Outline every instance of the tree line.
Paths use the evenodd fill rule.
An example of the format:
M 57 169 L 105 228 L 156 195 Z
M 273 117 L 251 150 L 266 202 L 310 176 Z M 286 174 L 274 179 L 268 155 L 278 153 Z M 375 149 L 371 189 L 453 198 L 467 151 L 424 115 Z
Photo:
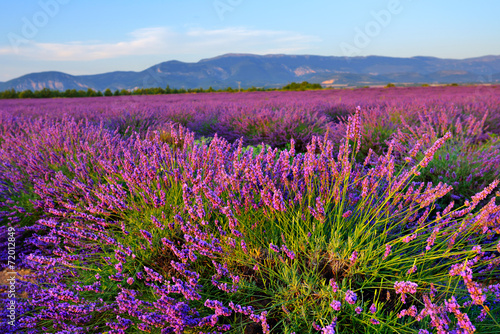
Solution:
M 200 93 L 223 92 L 243 92 L 266 91 L 300 91 L 316 89 L 322 89 L 321 85 L 317 83 L 310 83 L 306 81 L 300 83 L 293 82 L 280 88 L 269 88 L 253 87 L 242 89 L 229 87 L 222 89 L 215 89 L 211 87 L 207 89 L 199 88 L 190 89 L 180 88 L 170 88 L 167 84 L 166 88 L 157 87 L 155 88 L 142 88 L 131 90 L 124 89 L 112 91 L 109 87 L 103 92 L 89 88 L 86 90 L 69 89 L 64 91 L 46 88 L 34 91 L 30 90 L 17 91 L 14 89 L 5 90 L 0 92 L 0 99 L 33 98 L 60 98 L 83 97 L 115 96 L 134 95 L 148 95 L 171 94 Z

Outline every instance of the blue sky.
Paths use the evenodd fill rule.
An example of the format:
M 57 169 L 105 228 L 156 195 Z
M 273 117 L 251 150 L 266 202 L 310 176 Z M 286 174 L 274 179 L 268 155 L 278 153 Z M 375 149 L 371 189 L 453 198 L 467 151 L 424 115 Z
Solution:
M 5 81 L 27 73 L 55 70 L 73 74 L 92 74 L 118 70 L 142 70 L 157 63 L 173 59 L 192 62 L 226 53 L 244 53 L 267 54 L 273 53 L 348 56 L 378 55 L 399 57 L 430 56 L 461 59 L 486 55 L 500 55 L 500 0 L 471 1 L 433 0 L 361 0 L 357 1 L 329 0 L 306 1 L 256 0 L 152 0 L 148 1 L 118 0 L 25 0 L 21 1 L 5 0 L 0 3 L 0 81 Z

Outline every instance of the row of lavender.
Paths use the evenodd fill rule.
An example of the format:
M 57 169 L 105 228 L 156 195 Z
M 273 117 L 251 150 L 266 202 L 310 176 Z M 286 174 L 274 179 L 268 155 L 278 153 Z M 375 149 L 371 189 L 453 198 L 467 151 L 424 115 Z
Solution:
M 24 238 L 23 263 L 34 271 L 29 282 L 17 281 L 28 294 L 17 302 L 21 332 L 177 332 L 251 332 L 302 333 L 316 330 L 330 333 L 379 331 L 464 332 L 498 330 L 500 292 L 498 282 L 500 217 L 494 190 L 498 184 L 499 142 L 487 133 L 498 117 L 498 96 L 491 90 L 368 90 L 361 96 L 349 91 L 337 96 L 315 94 L 239 94 L 240 101 L 231 101 L 236 95 L 205 95 L 198 101 L 152 99 L 113 99 L 107 106 L 98 102 L 83 106 L 77 102 L 54 110 L 57 100 L 31 106 L 4 105 L 1 112 L 0 218 L 17 228 L 18 245 Z M 253 137 L 233 141 L 256 119 L 267 119 L 277 132 L 285 132 L 280 126 L 297 124 L 297 116 L 319 122 L 306 125 L 310 137 L 292 128 L 288 149 L 262 149 L 258 153 L 244 147 Z M 195 141 L 195 134 L 168 121 L 181 121 L 200 135 L 209 135 L 218 128 L 231 142 L 216 135 L 207 143 Z M 356 102 L 364 106 L 347 122 Z M 458 206 L 443 200 L 450 191 Z M 435 98 L 414 95 L 431 91 Z M 123 129 L 135 125 L 136 134 Z M 304 139 L 304 148 L 295 144 Z M 344 139 L 331 141 L 333 135 Z
M 240 94 L 198 94 L 158 96 L 127 96 L 121 97 L 73 99 L 22 100 L 2 101 L 2 118 L 7 114 L 17 117 L 37 117 L 44 115 L 50 118 L 58 118 L 64 114 L 77 120 L 85 119 L 95 124 L 103 123 L 106 128 L 119 129 L 120 133 L 137 131 L 144 132 L 148 129 L 161 131 L 165 123 L 174 122 L 188 128 L 198 136 L 212 136 L 216 133 L 232 142 L 243 137 L 246 145 L 254 145 L 263 142 L 274 147 L 286 147 L 293 137 L 298 151 L 304 152 L 313 136 L 328 133 L 331 140 L 337 142 L 345 132 L 344 118 L 358 105 L 362 107 L 364 118 L 372 123 L 365 127 L 365 145 L 385 145 L 383 141 L 401 126 L 401 116 L 411 126 L 421 123 L 421 117 L 434 121 L 441 135 L 459 119 L 471 115 L 479 119 L 488 114 L 485 126 L 495 133 L 500 131 L 499 93 L 500 86 L 484 87 L 473 86 L 469 87 L 441 87 L 429 88 L 337 90 L 300 92 L 259 92 Z M 474 139 L 481 134 L 473 133 Z

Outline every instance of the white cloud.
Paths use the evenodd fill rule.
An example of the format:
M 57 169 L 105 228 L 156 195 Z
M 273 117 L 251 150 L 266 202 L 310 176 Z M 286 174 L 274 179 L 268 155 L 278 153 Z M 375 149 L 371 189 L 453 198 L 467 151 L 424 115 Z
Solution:
M 139 29 L 131 32 L 128 40 L 114 43 L 84 42 L 58 43 L 42 43 L 30 41 L 20 44 L 16 53 L 15 48 L 7 47 L 0 48 L 0 55 L 15 55 L 32 59 L 50 61 L 85 61 L 103 59 L 110 59 L 123 56 L 146 55 L 167 55 L 220 54 L 232 52 L 245 53 L 255 53 L 259 54 L 280 52 L 285 53 L 297 52 L 309 49 L 316 43 L 321 41 L 318 37 L 289 31 L 255 30 L 238 27 L 211 30 L 203 29 L 193 29 L 182 32 L 177 32 L 165 27 Z

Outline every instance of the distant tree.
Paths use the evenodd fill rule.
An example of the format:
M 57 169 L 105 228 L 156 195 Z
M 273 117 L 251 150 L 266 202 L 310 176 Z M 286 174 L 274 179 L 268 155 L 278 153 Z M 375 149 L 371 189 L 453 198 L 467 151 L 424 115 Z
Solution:
M 95 97 L 96 95 L 96 93 L 93 89 L 89 88 L 88 87 L 86 94 L 87 97 Z
M 38 90 L 34 92 L 35 97 L 42 98 L 50 98 L 52 97 L 52 93 L 50 89 L 46 87 L 39 91 Z
M 25 90 L 19 93 L 19 98 L 32 98 L 34 97 L 34 93 L 30 90 Z
M 295 82 L 291 82 L 293 83 L 290 83 L 282 87 L 284 88 L 281 89 L 286 90 L 294 90 L 298 89 L 299 85 Z
M 301 83 L 292 82 L 282 87 L 282 91 L 283 90 L 302 91 L 312 89 L 322 89 L 323 87 L 318 83 L 310 83 L 306 81 L 305 81 Z
M 425 83 L 420 86 L 424 87 L 429 87 L 429 84 Z
M 108 88 L 104 91 L 104 96 L 111 96 L 113 95 L 112 91 Z
M 121 94 L 121 93 L 118 89 L 116 90 L 115 91 L 113 95 L 116 96 L 120 96 Z
M 387 88 L 396 87 L 395 84 L 391 83 L 388 83 L 386 86 Z
M 4 99 L 10 99 L 17 98 L 18 96 L 17 92 L 13 89 L 9 89 L 11 90 L 7 90 L 1 93 L 1 98 Z

